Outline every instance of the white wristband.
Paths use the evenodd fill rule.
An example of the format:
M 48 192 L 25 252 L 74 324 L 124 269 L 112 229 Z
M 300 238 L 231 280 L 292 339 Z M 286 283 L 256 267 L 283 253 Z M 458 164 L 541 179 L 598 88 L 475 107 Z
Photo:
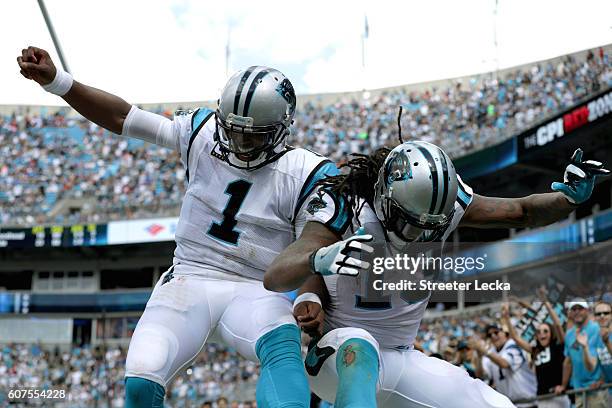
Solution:
M 298 296 L 294 301 L 293 306 L 293 310 L 295 310 L 295 307 L 300 303 L 306 301 L 317 303 L 322 306 L 322 303 L 318 295 L 314 293 L 308 292 L 307 292 Z
M 74 81 L 72 75 L 65 71 L 61 69 L 57 69 L 55 77 L 51 83 L 42 86 L 44 90 L 48 92 L 56 95 L 61 96 L 65 95 L 71 88 Z

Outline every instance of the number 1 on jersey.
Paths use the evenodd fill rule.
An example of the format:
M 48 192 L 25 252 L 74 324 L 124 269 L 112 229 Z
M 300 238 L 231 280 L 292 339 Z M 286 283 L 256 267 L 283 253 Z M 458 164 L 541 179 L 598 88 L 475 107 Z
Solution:
M 228 184 L 225 193 L 230 197 L 222 213 L 223 217 L 222 222 L 213 222 L 207 233 L 217 239 L 236 246 L 240 235 L 240 231 L 235 229 L 237 223 L 236 216 L 240 209 L 249 191 L 252 184 L 244 180 L 239 179 Z

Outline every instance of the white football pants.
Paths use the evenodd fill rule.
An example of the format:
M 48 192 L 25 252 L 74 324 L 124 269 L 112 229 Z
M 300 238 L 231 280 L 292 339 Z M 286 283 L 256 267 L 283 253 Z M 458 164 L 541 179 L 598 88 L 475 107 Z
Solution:
M 253 361 L 258 361 L 255 351 L 256 342 L 261 336 L 284 324 L 296 324 L 292 314 L 292 304 L 285 295 L 265 290 L 262 282 L 250 280 L 237 281 L 221 280 L 217 271 L 208 274 L 200 268 L 179 264 L 164 273 L 155 287 L 130 341 L 126 364 L 126 377 L 138 377 L 150 380 L 166 387 L 179 372 L 191 364 L 214 333 L 216 339 L 235 349 L 244 357 Z
M 377 408 L 421 408 L 425 407 L 432 408 L 499 408 L 514 407 L 511 401 L 505 396 L 495 391 L 480 380 L 471 378 L 466 371 L 445 361 L 432 357 L 415 350 L 380 349 L 376 340 L 366 330 L 354 328 L 339 328 L 329 332 L 318 341 L 317 346 L 320 350 L 331 346 L 336 352 L 321 350 L 320 355 L 329 356 L 322 365 L 317 375 L 308 375 L 311 388 L 320 398 L 333 403 L 335 401 L 338 378 L 336 367 L 337 350 L 343 343 L 352 338 L 359 338 L 369 341 L 379 353 L 380 369 L 377 396 Z

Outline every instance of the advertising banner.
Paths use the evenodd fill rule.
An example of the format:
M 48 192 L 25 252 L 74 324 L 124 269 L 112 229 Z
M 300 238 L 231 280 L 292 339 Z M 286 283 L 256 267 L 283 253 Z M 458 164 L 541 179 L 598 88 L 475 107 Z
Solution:
M 555 117 L 536 128 L 527 131 L 518 136 L 518 148 L 519 154 L 529 153 L 552 143 L 574 131 L 609 115 L 612 111 L 612 90 L 608 89 L 585 102 Z
M 152 242 L 173 241 L 178 221 L 178 217 L 171 217 L 167 218 L 159 218 L 110 222 L 108 225 L 108 245 Z

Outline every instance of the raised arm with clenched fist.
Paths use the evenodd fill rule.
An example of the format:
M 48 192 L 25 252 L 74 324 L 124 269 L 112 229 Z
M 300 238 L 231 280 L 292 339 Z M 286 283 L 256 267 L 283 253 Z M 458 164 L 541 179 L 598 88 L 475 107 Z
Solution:
M 42 86 L 46 91 L 62 97 L 67 103 L 87 119 L 116 134 L 122 134 L 124 121 L 132 107 L 128 102 L 119 97 L 87 85 L 74 81 L 71 75 L 63 70 L 56 68 L 49 54 L 46 50 L 31 46 L 22 50 L 22 55 L 17 58 L 21 74 L 26 78 L 33 80 Z M 157 128 L 154 123 L 150 128 Z M 136 133 L 135 138 L 140 136 Z
M 50 84 L 56 76 L 57 70 L 52 60 L 47 51 L 39 48 L 30 46 L 26 49 L 22 49 L 22 55 L 16 58 L 20 68 L 20 72 L 25 78 L 33 80 L 42 86 Z

